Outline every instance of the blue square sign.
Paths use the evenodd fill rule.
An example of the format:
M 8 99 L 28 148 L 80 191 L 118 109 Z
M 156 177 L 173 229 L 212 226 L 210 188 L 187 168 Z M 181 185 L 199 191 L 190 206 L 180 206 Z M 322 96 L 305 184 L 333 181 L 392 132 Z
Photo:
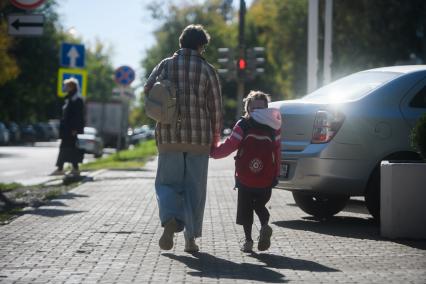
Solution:
M 57 89 L 57 93 L 59 97 L 65 97 L 66 93 L 64 89 L 64 83 L 63 85 L 64 80 L 68 79 L 72 77 L 78 80 L 81 94 L 84 97 L 86 97 L 87 91 L 87 71 L 83 69 L 69 68 L 59 68 L 58 75 Z
M 85 49 L 84 45 L 80 44 L 62 43 L 61 47 L 60 60 L 60 65 L 65 67 L 74 68 L 84 68 L 85 64 Z

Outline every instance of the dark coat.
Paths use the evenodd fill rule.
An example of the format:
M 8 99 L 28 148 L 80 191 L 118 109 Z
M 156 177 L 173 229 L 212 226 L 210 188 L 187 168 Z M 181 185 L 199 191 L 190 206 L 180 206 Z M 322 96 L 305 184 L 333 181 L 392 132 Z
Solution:
M 63 113 L 59 128 L 60 136 L 61 140 L 60 149 L 60 155 L 61 162 L 80 163 L 82 162 L 84 154 L 81 150 L 76 147 L 77 135 L 73 135 L 73 130 L 78 134 L 83 133 L 85 124 L 84 119 L 84 104 L 83 99 L 79 96 L 75 95 L 73 96 L 67 96 L 63 108 Z

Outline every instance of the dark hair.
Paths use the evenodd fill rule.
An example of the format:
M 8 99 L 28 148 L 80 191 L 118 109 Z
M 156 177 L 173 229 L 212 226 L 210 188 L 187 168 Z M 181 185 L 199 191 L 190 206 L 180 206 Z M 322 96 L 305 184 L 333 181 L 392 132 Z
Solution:
M 195 25 L 191 24 L 186 27 L 182 32 L 179 38 L 180 47 L 183 48 L 188 48 L 196 50 L 200 47 L 208 44 L 210 39 L 210 35 L 207 32 L 202 25 Z

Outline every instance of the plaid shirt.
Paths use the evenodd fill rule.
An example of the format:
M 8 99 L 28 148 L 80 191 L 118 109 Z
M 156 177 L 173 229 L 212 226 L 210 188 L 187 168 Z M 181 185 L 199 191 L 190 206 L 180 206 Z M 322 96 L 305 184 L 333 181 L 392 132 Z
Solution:
M 160 150 L 161 144 L 188 144 L 202 146 L 209 146 L 204 148 L 208 150 L 213 140 L 220 136 L 220 132 L 222 125 L 222 103 L 221 92 L 218 75 L 214 67 L 207 62 L 197 51 L 191 49 L 183 48 L 175 52 L 173 56 L 162 60 L 154 69 L 150 75 L 145 85 L 145 90 L 149 91 L 157 80 L 168 79 L 174 83 L 178 92 L 178 97 L 181 123 L 168 125 L 157 123 L 156 130 L 156 136 L 157 144 Z

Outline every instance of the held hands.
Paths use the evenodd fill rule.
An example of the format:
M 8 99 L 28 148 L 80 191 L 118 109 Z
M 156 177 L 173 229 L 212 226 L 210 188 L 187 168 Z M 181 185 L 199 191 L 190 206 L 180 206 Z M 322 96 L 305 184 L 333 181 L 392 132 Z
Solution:
M 220 144 L 220 135 L 214 135 L 213 137 L 213 141 L 212 146 L 215 148 L 219 146 Z
M 212 144 L 210 148 L 210 157 L 212 157 L 212 155 L 211 155 L 214 151 L 220 144 L 220 135 L 217 135 L 213 136 L 213 139 Z

